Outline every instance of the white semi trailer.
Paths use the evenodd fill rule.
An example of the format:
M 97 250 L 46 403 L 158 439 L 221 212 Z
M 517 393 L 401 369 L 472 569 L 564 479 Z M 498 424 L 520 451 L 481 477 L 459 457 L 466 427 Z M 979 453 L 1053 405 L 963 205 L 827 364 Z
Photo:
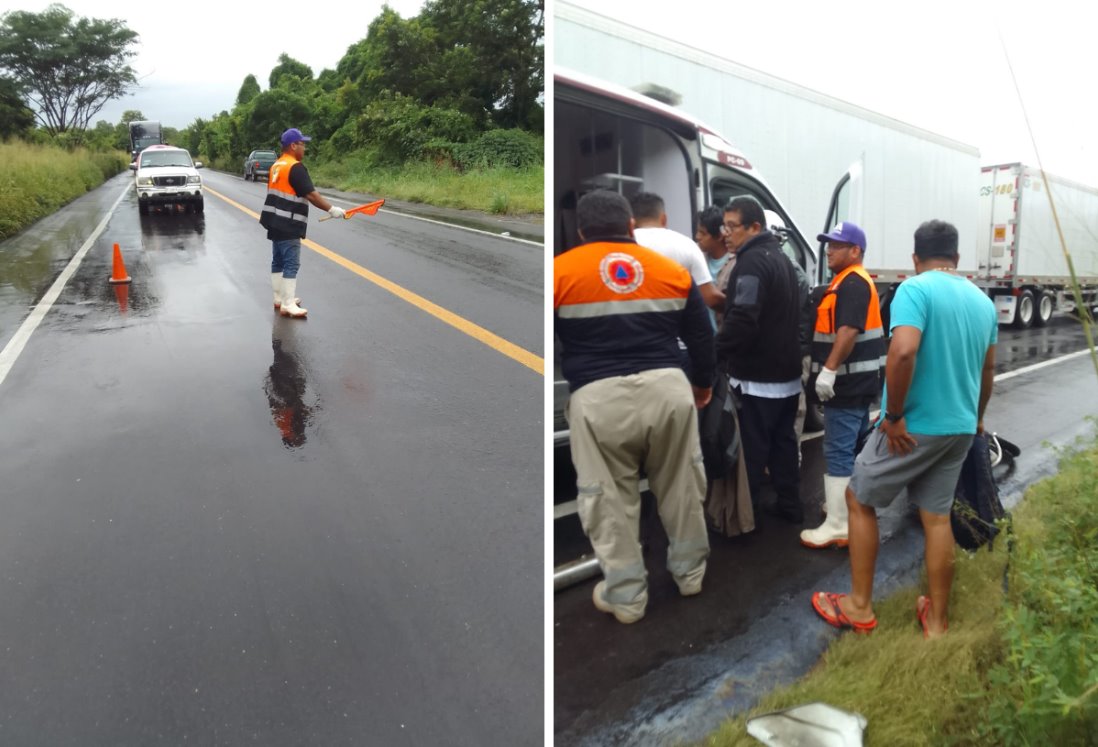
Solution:
M 979 190 L 979 230 L 977 237 L 978 270 L 973 280 L 988 292 L 995 302 L 1001 323 L 1012 323 L 1019 328 L 1045 325 L 1055 310 L 1077 311 L 1065 246 L 1070 254 L 1084 307 L 1093 308 L 1098 301 L 1098 190 L 1051 175 L 1019 163 L 983 167 Z
M 866 265 L 882 286 L 898 282 L 913 272 L 911 257 L 914 231 L 922 221 L 938 218 L 957 226 L 963 245 L 960 268 L 963 273 L 976 276 L 977 202 L 980 174 L 979 151 L 975 148 L 637 28 L 561 0 L 555 5 L 554 55 L 556 64 L 636 91 L 672 93 L 678 97 L 675 108 L 707 123 L 748 155 L 751 165 L 766 174 L 767 182 L 812 246 L 817 233 L 842 219 L 850 220 L 865 228 L 868 240 Z M 827 281 L 825 264 L 817 276 L 817 282 Z M 721 194 L 705 195 L 711 202 Z

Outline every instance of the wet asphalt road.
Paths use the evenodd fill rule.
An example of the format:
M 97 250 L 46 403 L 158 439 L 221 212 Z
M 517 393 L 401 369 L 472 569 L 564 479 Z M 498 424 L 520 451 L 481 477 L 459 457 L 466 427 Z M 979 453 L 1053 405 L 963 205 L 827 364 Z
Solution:
M 543 379 L 528 363 L 543 357 L 543 255 L 542 248 L 389 214 L 319 224 L 313 208 L 308 238 L 363 268 L 372 280 L 305 248 L 297 293 L 310 314 L 302 323 L 272 313 L 269 273 L 270 244 L 252 214 L 261 208 L 264 186 L 205 171 L 206 185 L 235 204 L 208 193 L 204 215 L 139 215 L 128 172 L 0 246 L 0 349 L 17 339 L 20 323 L 123 193 L 115 211 L 0 387 L 0 743 L 67 745 L 172 744 L 262 745 L 540 744 L 543 739 Z M 499 337 L 483 342 L 376 284 L 380 277 L 453 313 L 463 330 L 485 329 Z M 109 286 L 113 243 L 119 243 L 132 285 Z
M 596 578 L 554 594 L 554 732 L 557 745 L 669 745 L 701 740 L 728 716 L 751 707 L 767 690 L 805 674 L 837 632 L 817 620 L 808 602 L 812 590 L 845 590 L 850 586 L 846 551 L 812 551 L 798 545 L 800 528 L 763 514 L 759 530 L 733 539 L 711 535 L 711 552 L 703 594 L 682 599 L 665 568 L 667 539 L 650 504 L 641 516 L 651 596 L 645 619 L 628 627 L 593 609 L 591 595 Z M 1078 321 L 1058 314 L 1046 328 L 1020 331 L 1000 326 L 996 389 L 986 417 L 986 427 L 1005 436 L 1023 449 L 1015 465 L 998 469 L 1001 495 L 1008 506 L 1018 501 L 1027 485 L 1056 471 L 1055 448 L 1094 428 L 1085 417 L 1098 415 L 1098 375 L 1089 357 L 1077 357 L 1025 373 L 1026 367 L 1086 348 Z M 875 584 L 877 595 L 918 582 L 922 560 L 922 532 L 902 497 L 881 515 L 882 545 Z M 819 524 L 824 465 L 818 437 L 803 442 L 802 494 L 811 526 Z M 574 516 L 555 521 L 554 552 L 557 565 L 591 551 Z M 565 448 L 554 461 L 556 502 L 574 498 L 573 475 Z

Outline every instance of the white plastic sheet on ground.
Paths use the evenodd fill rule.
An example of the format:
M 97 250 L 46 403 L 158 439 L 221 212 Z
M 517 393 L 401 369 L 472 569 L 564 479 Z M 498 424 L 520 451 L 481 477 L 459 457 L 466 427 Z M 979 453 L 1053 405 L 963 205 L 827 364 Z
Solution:
M 868 722 L 862 714 L 851 713 L 823 703 L 812 703 L 758 716 L 747 721 L 747 733 L 770 747 L 862 747 L 864 730 Z

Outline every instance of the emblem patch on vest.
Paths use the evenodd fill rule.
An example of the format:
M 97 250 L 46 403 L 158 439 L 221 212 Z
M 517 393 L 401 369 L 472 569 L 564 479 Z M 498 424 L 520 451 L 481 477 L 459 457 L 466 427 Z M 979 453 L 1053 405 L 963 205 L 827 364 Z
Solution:
M 640 262 L 628 254 L 615 252 L 604 257 L 600 264 L 600 273 L 603 283 L 611 290 L 616 293 L 625 294 L 633 292 L 643 283 L 644 275 L 643 267 Z

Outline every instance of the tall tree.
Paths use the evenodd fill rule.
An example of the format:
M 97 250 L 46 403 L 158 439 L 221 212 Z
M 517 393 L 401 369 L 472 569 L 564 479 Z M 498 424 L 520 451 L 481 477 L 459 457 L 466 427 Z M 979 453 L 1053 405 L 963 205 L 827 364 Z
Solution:
M 136 54 L 132 49 L 138 35 L 117 19 L 109 20 L 78 18 L 64 5 L 53 4 L 41 13 L 14 11 L 0 16 L 0 67 L 26 91 L 38 119 L 52 135 L 74 128 L 85 130 L 91 119 L 109 101 L 123 96 L 136 81 L 135 72 L 126 62 Z
M 280 88 L 274 88 L 259 95 L 254 101 L 254 105 L 243 122 L 241 136 L 248 150 L 255 148 L 276 148 L 281 133 L 290 127 L 297 127 L 312 136 L 319 136 L 312 124 L 313 112 L 308 100 L 300 93 Z
M 299 61 L 292 58 L 284 52 L 279 57 L 278 63 L 272 70 L 269 77 L 269 85 L 271 89 L 277 88 L 279 84 L 283 79 L 291 76 L 299 79 L 303 81 L 311 81 L 313 77 L 312 70 L 309 66 Z
M 4 139 L 27 131 L 33 127 L 35 123 L 34 113 L 27 106 L 22 96 L 18 85 L 12 80 L 0 78 L 0 139 Z
M 253 74 L 248 74 L 244 80 L 236 98 L 236 106 L 241 106 L 250 102 L 261 93 L 260 86 L 256 78 Z
M 450 90 L 466 91 L 486 109 L 497 126 L 540 129 L 541 115 L 540 99 L 544 83 L 544 5 L 538 0 L 428 0 L 420 17 L 434 29 L 442 56 L 439 72 L 447 76 L 447 83 Z

